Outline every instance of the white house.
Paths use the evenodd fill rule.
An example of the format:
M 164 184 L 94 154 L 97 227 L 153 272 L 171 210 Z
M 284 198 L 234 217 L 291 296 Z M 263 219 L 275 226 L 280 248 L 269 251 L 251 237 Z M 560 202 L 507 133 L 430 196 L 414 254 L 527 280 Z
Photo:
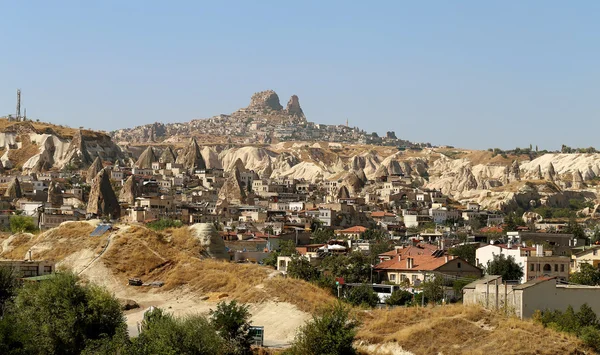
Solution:
M 544 251 L 542 244 L 534 247 L 528 247 L 517 244 L 517 245 L 509 244 L 505 244 L 487 245 L 476 250 L 476 265 L 486 266 L 488 262 L 492 261 L 495 255 L 503 254 L 507 257 L 512 256 L 517 264 L 523 268 L 524 276 L 519 280 L 520 284 L 539 277 L 556 277 L 561 280 L 568 280 L 569 275 L 570 263 L 569 257 L 561 256 L 553 256 L 551 251 Z

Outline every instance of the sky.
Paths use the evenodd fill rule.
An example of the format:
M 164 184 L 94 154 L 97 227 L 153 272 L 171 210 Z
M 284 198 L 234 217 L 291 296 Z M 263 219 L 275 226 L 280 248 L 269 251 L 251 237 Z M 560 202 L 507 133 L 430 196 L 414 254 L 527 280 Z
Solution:
M 248 105 L 252 93 L 269 89 L 276 90 L 284 107 L 291 95 L 297 94 L 308 121 L 329 124 L 349 124 L 371 132 L 395 131 L 398 137 L 412 141 L 477 149 L 537 146 L 541 149 L 558 150 L 563 143 L 573 147 L 600 147 L 597 138 L 600 124 L 600 1 L 527 1 L 269 1 L 34 1 L 0 1 L 0 47 L 0 115 L 15 113 L 16 89 L 22 89 L 22 104 L 30 118 L 77 127 L 112 130 L 156 122 L 182 122 L 231 112 Z

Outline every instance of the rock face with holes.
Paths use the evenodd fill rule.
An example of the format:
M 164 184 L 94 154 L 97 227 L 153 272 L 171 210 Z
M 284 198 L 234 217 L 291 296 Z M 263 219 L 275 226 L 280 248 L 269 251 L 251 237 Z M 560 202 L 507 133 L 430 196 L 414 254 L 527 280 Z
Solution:
M 201 245 L 205 250 L 208 256 L 213 258 L 225 260 L 229 260 L 229 255 L 226 250 L 224 242 L 218 233 L 215 227 L 212 223 L 198 223 L 188 227 L 193 237 L 200 241 Z

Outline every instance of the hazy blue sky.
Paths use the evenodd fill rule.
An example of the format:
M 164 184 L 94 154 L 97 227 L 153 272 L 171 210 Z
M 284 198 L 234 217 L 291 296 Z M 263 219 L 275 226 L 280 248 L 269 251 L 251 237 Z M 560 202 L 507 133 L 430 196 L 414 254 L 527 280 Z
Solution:
M 230 112 L 247 105 L 253 92 L 274 89 L 284 105 L 292 94 L 297 94 L 309 121 L 331 124 L 346 122 L 380 134 L 393 129 L 401 139 L 474 148 L 527 146 L 531 143 L 547 149 L 559 149 L 561 144 L 600 147 L 596 138 L 600 129 L 600 1 L 260 1 L 0 1 L 0 46 L 0 116 L 15 111 L 15 89 L 21 87 L 28 116 L 56 123 L 110 130 L 155 122 L 178 122 Z

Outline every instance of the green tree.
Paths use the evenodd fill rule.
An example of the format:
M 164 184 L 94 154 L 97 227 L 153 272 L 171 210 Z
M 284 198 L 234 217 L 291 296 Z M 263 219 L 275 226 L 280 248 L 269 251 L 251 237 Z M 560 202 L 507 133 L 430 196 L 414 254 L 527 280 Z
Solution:
M 503 253 L 498 255 L 494 255 L 493 260 L 487 262 L 487 266 L 485 271 L 489 275 L 501 275 L 503 280 L 508 281 L 520 280 L 523 277 L 524 273 L 521 266 L 516 263 L 513 256 L 506 257 Z
M 385 303 L 390 306 L 403 306 L 411 302 L 413 298 L 413 294 L 410 292 L 405 290 L 399 289 L 397 290 L 396 290 L 386 299 Z
M 25 233 L 23 232 L 32 233 L 38 230 L 35 222 L 33 218 L 21 215 L 10 216 L 9 222 L 10 226 L 11 233 Z
M 277 265 L 277 257 L 280 255 L 279 252 L 273 251 L 271 252 L 270 252 L 268 256 L 262 260 L 263 264 L 267 266 L 275 267 L 276 269 Z
M 449 255 L 454 255 L 461 258 L 469 263 L 474 265 L 476 261 L 476 256 L 477 244 L 464 244 L 449 249 Z
M 436 276 L 428 281 L 422 283 L 423 292 L 423 296 L 424 296 L 426 300 L 436 303 L 441 301 L 444 297 L 444 278 L 440 276 Z
M 316 267 L 312 266 L 307 258 L 300 256 L 294 255 L 288 265 L 287 272 L 288 276 L 293 278 L 302 279 L 306 281 L 313 281 L 318 279 L 320 275 L 319 271 Z
M 291 348 L 284 353 L 295 355 L 340 355 L 338 354 L 351 355 L 356 354 L 355 350 L 352 346 L 356 334 L 356 330 L 358 323 L 355 319 L 350 317 L 350 310 L 341 303 L 337 303 L 332 307 L 327 309 L 321 313 L 313 316 L 312 320 L 305 324 L 298 332 Z
M 577 320 L 580 327 L 585 327 L 590 326 L 594 327 L 598 326 L 597 316 L 590 306 L 585 302 L 580 308 L 576 315 Z
M 210 322 L 203 316 L 198 315 L 181 318 L 176 318 L 159 308 L 156 308 L 145 313 L 141 326 L 141 331 L 138 337 L 134 339 L 129 352 L 132 355 L 140 355 L 163 354 L 171 355 L 182 354 L 222 354 L 224 349 L 224 342 Z
M 571 217 L 564 230 L 567 233 L 573 234 L 574 237 L 582 239 L 587 237 L 586 236 L 583 227 L 578 223 L 574 217 Z
M 17 277 L 18 276 L 15 269 L 11 267 L 0 267 L 0 317 L 4 316 L 5 307 L 7 306 L 7 302 L 13 298 L 17 294 L 19 283 Z
M 297 254 L 296 247 L 294 240 L 288 240 L 286 241 L 281 241 L 279 245 L 280 249 L 280 253 L 279 251 L 280 256 L 291 256 Z
M 579 269 L 580 270 L 571 274 L 570 278 L 570 282 L 577 284 L 588 285 L 593 286 L 600 285 L 600 270 L 592 265 L 587 263 L 581 263 Z
M 146 226 L 150 229 L 154 230 L 159 231 L 171 228 L 178 228 L 183 226 L 182 222 L 178 220 L 168 219 L 160 219 L 160 220 L 148 223 Z
M 379 260 L 378 255 L 386 252 L 389 251 L 393 250 L 393 247 L 386 241 L 380 241 L 369 245 L 369 256 L 370 254 L 369 260 L 372 265 L 375 265 L 379 263 Z
M 313 240 L 313 242 L 319 244 L 323 244 L 327 243 L 330 239 L 335 239 L 335 235 L 333 230 L 329 229 L 318 228 L 312 232 L 311 236 Z
M 364 284 L 354 287 L 350 287 L 346 292 L 345 297 L 348 302 L 356 306 L 374 307 L 379 303 L 379 298 L 377 294 L 373 290 L 372 286 L 368 284 Z
M 228 303 L 226 302 L 220 302 L 215 310 L 210 311 L 212 325 L 225 340 L 228 345 L 228 349 L 227 353 L 232 354 L 250 354 L 251 338 L 249 331 L 250 327 L 249 320 L 251 316 L 247 305 L 236 303 L 238 302 L 234 300 Z
M 382 230 L 378 229 L 367 229 L 366 231 L 361 234 L 361 238 L 365 240 L 374 241 L 382 241 L 388 239 L 384 232 Z
M 49 280 L 38 283 L 29 283 L 19 290 L 12 311 L 16 321 L 25 333 L 25 337 L 29 340 L 24 345 L 24 349 L 27 353 L 46 354 L 80 354 L 89 342 L 110 339 L 121 336 L 126 332 L 126 326 L 119 302 L 105 290 L 95 285 L 80 285 L 78 277 L 70 273 L 57 274 Z

